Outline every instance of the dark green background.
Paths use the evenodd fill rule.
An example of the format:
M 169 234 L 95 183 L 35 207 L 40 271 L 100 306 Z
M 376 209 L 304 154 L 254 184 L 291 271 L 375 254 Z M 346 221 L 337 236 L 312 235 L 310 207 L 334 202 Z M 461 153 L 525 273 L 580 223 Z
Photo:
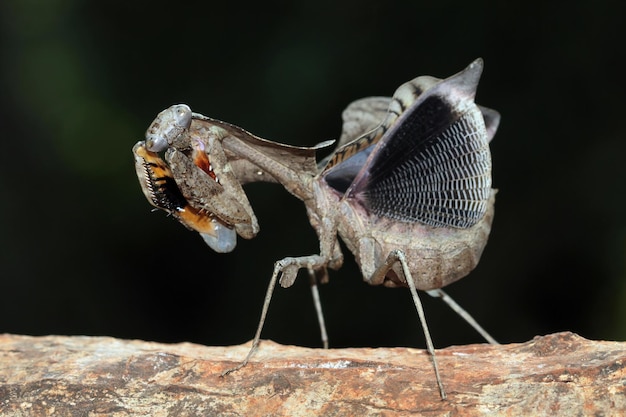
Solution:
M 370 95 L 391 95 L 397 86 L 419 75 L 450 76 L 481 55 L 487 63 L 476 101 L 502 112 L 502 125 L 492 145 L 495 187 L 499 188 L 493 233 L 480 264 L 473 273 L 447 290 L 502 342 L 523 341 L 538 335 L 567 329 L 597 339 L 626 339 L 626 167 L 624 127 L 625 3 L 603 1 L 549 3 L 476 1 L 336 2 L 276 3 L 40 0 L 1 3 L 0 190 L 0 332 L 27 334 L 88 334 L 165 341 L 192 341 L 210 345 L 242 343 L 253 336 L 273 262 L 283 257 L 317 253 L 317 243 L 301 203 L 276 185 L 255 184 L 246 189 L 261 225 L 261 233 L 226 256 L 212 253 L 197 236 L 160 212 L 152 213 L 135 178 L 131 149 L 157 113 L 173 103 L 185 102 L 198 112 L 239 125 L 263 137 L 292 144 L 309 145 L 339 136 L 341 111 L 351 100 Z M 332 346 L 424 346 L 423 338 L 408 291 L 367 286 L 347 252 L 346 265 L 321 289 Z M 291 344 L 319 346 L 318 331 L 305 276 L 293 288 L 276 290 L 263 337 Z M 481 339 L 439 301 L 423 297 L 436 347 L 477 342 Z

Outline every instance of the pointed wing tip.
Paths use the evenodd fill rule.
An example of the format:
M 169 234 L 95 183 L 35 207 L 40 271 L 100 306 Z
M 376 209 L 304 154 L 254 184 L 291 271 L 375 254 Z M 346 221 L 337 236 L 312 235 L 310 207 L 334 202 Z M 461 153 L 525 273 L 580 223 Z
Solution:
M 472 97 L 475 95 L 484 66 L 484 62 L 482 58 L 479 57 L 471 63 L 462 71 L 449 78 L 448 80 L 452 81 L 457 89 L 467 94 Z
M 501 116 L 499 112 L 495 110 L 488 108 L 479 105 L 478 107 L 482 114 L 486 129 L 487 133 L 487 139 L 490 143 L 496 133 L 498 129 L 500 124 Z
M 477 68 L 479 72 L 480 70 L 482 73 L 482 70 L 484 66 L 484 61 L 482 57 L 478 57 L 468 66 L 468 70 L 469 69 Z
M 461 73 L 465 75 L 469 79 L 476 80 L 477 84 L 479 80 L 484 68 L 484 60 L 480 57 L 478 57 L 467 66 Z

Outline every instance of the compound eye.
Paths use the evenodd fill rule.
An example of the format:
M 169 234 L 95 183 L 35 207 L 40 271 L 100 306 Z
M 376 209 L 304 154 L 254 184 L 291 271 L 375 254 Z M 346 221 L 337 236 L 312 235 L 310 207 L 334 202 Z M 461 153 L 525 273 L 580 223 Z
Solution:
M 160 152 L 166 149 L 168 146 L 167 140 L 164 135 L 147 133 L 146 136 L 146 149 L 152 152 Z
M 184 104 L 174 105 L 173 107 L 176 124 L 181 128 L 186 129 L 190 127 L 192 116 L 192 112 L 189 106 Z
M 146 148 L 152 152 L 159 152 L 164 150 L 173 143 L 176 138 L 190 127 L 192 119 L 192 112 L 188 105 L 180 104 L 174 105 L 159 113 L 146 132 Z

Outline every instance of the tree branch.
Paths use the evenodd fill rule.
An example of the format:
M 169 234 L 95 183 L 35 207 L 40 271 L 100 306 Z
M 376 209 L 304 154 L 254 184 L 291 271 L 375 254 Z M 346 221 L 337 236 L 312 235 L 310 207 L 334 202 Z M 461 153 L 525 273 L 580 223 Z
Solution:
M 440 400 L 429 356 L 424 350 L 405 348 L 314 349 L 280 345 L 264 340 L 249 366 L 223 378 L 219 374 L 244 358 L 250 345 L 223 347 L 208 347 L 185 343 L 172 345 L 101 337 L 31 336 L 0 335 L 0 415 L 21 416 L 213 416 L 302 416 L 306 415 L 361 416 L 455 415 L 462 416 L 494 415 L 521 416 L 590 415 L 616 415 L 626 413 L 626 343 L 587 340 L 571 333 L 560 333 L 536 338 L 526 343 L 505 345 L 465 345 L 436 350 L 448 400 Z

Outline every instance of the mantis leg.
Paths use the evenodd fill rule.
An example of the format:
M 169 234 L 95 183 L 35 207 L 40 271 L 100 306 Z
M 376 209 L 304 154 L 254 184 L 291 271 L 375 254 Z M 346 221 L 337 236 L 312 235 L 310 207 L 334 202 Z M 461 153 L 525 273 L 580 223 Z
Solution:
M 320 299 L 318 288 L 318 281 L 314 270 L 308 267 L 308 271 L 310 280 L 310 285 L 315 309 L 320 329 L 322 343 L 324 349 L 329 349 L 329 342 L 325 324 L 324 316 Z
M 220 375 L 225 376 L 246 366 L 260 344 L 261 334 L 266 318 L 270 303 L 276 283 L 279 278 L 281 286 L 288 287 L 294 284 L 299 269 L 306 268 L 312 270 L 318 269 L 324 267 L 327 262 L 326 258 L 319 255 L 312 255 L 301 257 L 288 257 L 276 262 L 274 266 L 274 270 L 267 289 L 260 320 L 252 343 L 252 347 L 243 361 L 235 367 L 225 371 Z
M 446 293 L 440 289 L 433 290 L 425 291 L 433 297 L 440 298 L 454 311 L 460 316 L 477 331 L 480 335 L 484 337 L 487 342 L 491 344 L 498 345 L 499 343 L 487 332 L 484 329 L 468 312 L 459 305 Z
M 423 307 L 418 295 L 417 290 L 407 263 L 405 253 L 401 250 L 393 250 L 388 255 L 384 263 L 377 268 L 370 280 L 372 282 L 377 282 L 382 280 L 396 262 L 400 263 L 406 282 L 410 290 L 425 337 L 428 351 L 431 356 L 432 363 L 440 394 L 442 400 L 446 400 L 446 395 L 442 381 L 440 376 L 439 369 L 432 340 L 426 321 Z

